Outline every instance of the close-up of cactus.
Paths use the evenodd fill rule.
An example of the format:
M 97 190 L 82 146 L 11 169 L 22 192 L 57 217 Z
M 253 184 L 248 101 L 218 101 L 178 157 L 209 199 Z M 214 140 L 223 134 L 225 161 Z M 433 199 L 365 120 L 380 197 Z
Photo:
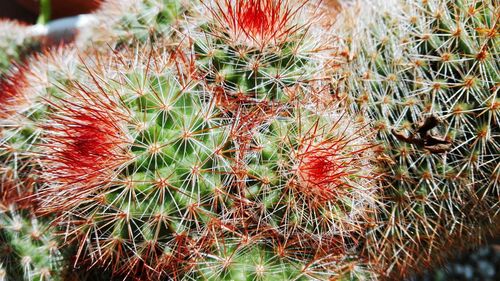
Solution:
M 109 61 L 87 73 L 89 83 L 84 85 L 76 82 L 63 91 L 69 95 L 54 102 L 51 117 L 40 127 L 44 130 L 41 161 L 45 185 L 40 192 L 42 209 L 49 213 L 60 213 L 57 220 L 69 238 L 74 238 L 86 246 L 81 258 L 108 265 L 118 272 L 148 276 L 179 275 L 193 266 L 205 251 L 210 251 L 218 232 L 229 232 L 236 237 L 257 236 L 274 243 L 280 243 L 295 259 L 310 260 L 318 267 L 330 267 L 331 260 L 345 259 L 344 254 L 355 249 L 368 213 L 372 211 L 374 187 L 369 157 L 372 147 L 368 135 L 361 135 L 365 129 L 343 114 L 321 113 L 319 109 L 308 109 L 309 103 L 261 104 L 256 112 L 244 112 L 239 115 L 227 114 L 219 107 L 212 92 L 200 90 L 199 81 L 178 72 L 185 67 L 189 74 L 189 67 L 171 60 L 167 51 L 157 47 L 153 53 L 131 49 L 114 54 Z M 311 248 L 294 254 L 291 250 L 301 244 L 310 244 Z M 93 63 L 103 62 L 98 56 Z M 302 274 L 309 274 L 304 268 Z
M 106 72 L 88 74 L 103 79 L 104 84 L 76 85 L 69 89 L 71 98 L 61 101 L 60 109 L 44 127 L 47 153 L 43 161 L 44 177 L 50 178 L 50 183 L 41 194 L 47 208 L 63 212 L 62 223 L 68 223 L 72 233 L 84 243 L 88 243 L 86 255 L 94 260 L 109 264 L 117 271 L 134 273 L 133 267 L 139 271 L 164 272 L 164 268 L 156 269 L 154 263 L 162 259 L 172 260 L 172 270 L 181 270 L 173 264 L 181 264 L 190 258 L 191 244 L 204 235 L 205 225 L 219 208 L 224 209 L 225 200 L 218 201 L 214 191 L 230 178 L 230 171 L 224 151 L 230 149 L 228 124 L 207 97 L 192 92 L 190 82 L 183 84 L 176 78 L 168 64 L 168 58 L 149 62 L 150 56 L 134 52 L 116 58 L 115 65 Z M 139 55 L 139 60 L 133 61 L 134 55 Z
M 0 89 L 2 93 L 0 105 L 0 170 L 3 174 L 0 178 L 0 189 L 3 193 L 3 198 L 10 194 L 22 192 L 26 193 L 28 189 L 33 189 L 36 182 L 36 173 L 33 172 L 37 166 L 32 157 L 39 140 L 40 129 L 36 125 L 46 113 L 46 107 L 42 101 L 51 99 L 58 95 L 65 95 L 61 92 L 56 90 L 72 79 L 76 79 L 77 66 L 75 61 L 76 53 L 69 49 L 62 48 L 30 57 L 25 65 L 13 68 L 0 84 Z
M 282 261 L 278 254 L 257 243 L 248 243 L 242 244 L 229 241 L 224 241 L 217 244 L 218 247 L 213 256 L 207 256 L 203 261 L 199 262 L 192 280 L 294 280 L 309 280 L 301 270 L 300 265 L 292 262 Z
M 101 4 L 101 8 L 95 12 L 96 19 L 90 26 L 83 29 L 77 36 L 77 45 L 82 48 L 86 48 L 90 46 L 98 48 L 105 48 L 111 45 L 123 45 L 138 44 L 159 39 L 164 39 L 174 35 L 179 22 L 185 15 L 188 11 L 189 1 L 177 0 L 108 0 Z
M 477 280 L 477 276 L 496 280 L 495 255 L 472 251 L 498 238 L 500 134 L 498 27 L 500 7 L 495 0 L 189 0 L 102 0 L 91 4 L 96 10 L 83 9 L 78 17 L 51 21 L 51 12 L 64 13 L 61 2 L 39 1 L 41 13 L 36 27 L 10 20 L 0 20 L 0 281 L 173 280 Z M 464 262 L 469 254 L 479 269 L 455 262 L 457 255 Z

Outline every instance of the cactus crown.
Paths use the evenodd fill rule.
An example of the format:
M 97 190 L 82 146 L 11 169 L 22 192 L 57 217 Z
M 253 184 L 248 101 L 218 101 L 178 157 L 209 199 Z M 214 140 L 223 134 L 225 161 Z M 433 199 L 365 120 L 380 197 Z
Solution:
M 189 30 L 193 41 L 193 49 L 195 56 L 195 65 L 211 90 L 221 96 L 220 100 L 226 101 L 228 106 L 271 101 L 286 101 L 289 97 L 288 89 L 303 86 L 308 79 L 312 79 L 319 65 L 314 56 L 318 44 L 307 32 L 306 26 L 300 23 L 302 19 L 298 17 L 299 12 L 308 12 L 304 4 L 290 3 L 286 1 L 261 0 L 256 1 L 216 1 L 215 4 L 207 5 L 213 17 L 205 22 L 201 21 L 196 23 L 197 27 Z
M 271 44 L 278 44 L 293 32 L 296 27 L 291 25 L 293 24 L 293 19 L 300 7 L 292 9 L 287 0 L 239 0 L 235 1 L 231 0 L 220 0 L 215 2 L 216 7 L 211 9 L 213 16 L 217 21 L 219 26 L 223 27 L 235 44 L 250 45 L 256 45 L 262 48 Z

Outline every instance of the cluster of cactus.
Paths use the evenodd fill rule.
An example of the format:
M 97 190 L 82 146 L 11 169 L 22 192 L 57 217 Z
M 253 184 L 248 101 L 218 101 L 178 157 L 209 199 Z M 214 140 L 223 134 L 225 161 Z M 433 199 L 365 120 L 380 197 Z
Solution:
M 365 18 L 372 18 L 359 26 L 347 25 L 340 28 L 345 38 L 349 68 L 343 69 L 340 75 L 348 81 L 345 86 L 352 99 L 353 108 L 366 112 L 373 120 L 381 147 L 379 160 L 384 173 L 382 195 L 384 206 L 380 215 L 381 220 L 369 233 L 369 252 L 386 273 L 407 275 L 409 268 L 421 268 L 435 261 L 456 238 L 470 241 L 481 238 L 478 228 L 483 230 L 493 223 L 498 212 L 500 193 L 499 179 L 500 135 L 500 100 L 498 96 L 499 70 L 498 30 L 499 8 L 496 1 L 415 1 L 374 2 L 372 7 L 364 8 Z
M 68 87 L 68 96 L 53 104 L 54 112 L 43 126 L 44 155 L 41 160 L 45 185 L 39 193 L 44 211 L 61 214 L 58 218 L 67 237 L 86 247 L 78 257 L 110 266 L 118 273 L 154 279 L 164 275 L 200 274 L 191 270 L 203 257 L 219 255 L 215 247 L 222 236 L 245 240 L 258 238 L 281 247 L 281 256 L 314 264 L 312 268 L 301 268 L 301 275 L 314 276 L 320 268 L 326 272 L 339 259 L 348 259 L 347 253 L 356 248 L 357 240 L 361 237 L 367 209 L 371 206 L 374 189 L 369 158 L 372 146 L 363 134 L 364 129 L 347 115 L 310 109 L 298 99 L 281 104 L 261 104 L 239 114 L 227 113 L 218 105 L 211 91 L 200 91 L 198 80 L 181 80 L 176 71 L 182 67 L 169 60 L 150 60 L 147 52 L 124 51 L 107 63 L 109 69 L 87 73 L 104 81 L 83 85 L 77 82 Z M 163 50 L 156 49 L 159 57 L 169 55 Z M 310 245 L 297 253 L 292 250 L 303 245 Z
M 114 278 L 135 280 L 361 280 L 404 276 L 441 259 L 457 238 L 472 242 L 494 229 L 500 193 L 498 183 L 499 160 L 498 37 L 498 8 L 493 1 L 362 1 L 360 6 L 345 2 L 339 16 L 327 11 L 329 1 L 245 0 L 182 1 L 178 0 L 107 0 L 97 12 L 96 24 L 78 34 L 75 44 L 51 49 L 28 59 L 26 64 L 12 66 L 0 87 L 0 280 L 69 280 L 91 278 L 69 274 L 73 267 L 107 269 Z

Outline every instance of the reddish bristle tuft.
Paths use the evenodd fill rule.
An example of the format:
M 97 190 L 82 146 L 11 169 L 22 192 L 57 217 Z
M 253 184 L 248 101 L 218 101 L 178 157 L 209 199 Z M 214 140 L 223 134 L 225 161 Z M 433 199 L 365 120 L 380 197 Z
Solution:
M 10 76 L 3 78 L 0 82 L 0 119 L 7 119 L 21 110 L 18 109 L 29 102 L 26 97 L 22 91 L 23 86 L 26 82 L 26 78 L 24 74 L 26 67 L 17 67 L 14 71 Z
M 84 187 L 76 192 L 72 190 L 71 196 L 76 196 L 90 192 L 92 186 L 103 186 L 103 182 L 110 182 L 113 178 L 113 172 L 129 160 L 126 148 L 128 143 L 126 134 L 122 125 L 126 120 L 126 115 L 118 110 L 116 105 L 105 104 L 110 101 L 97 100 L 86 107 L 65 100 L 60 108 L 63 114 L 54 115 L 51 123 L 45 126 L 46 134 L 46 148 L 44 162 L 46 177 L 55 180 L 57 184 Z M 84 93 L 88 99 L 96 98 L 92 94 Z
M 351 135 L 338 136 L 326 139 L 319 142 L 312 140 L 307 140 L 302 144 L 302 148 L 296 156 L 298 161 L 297 170 L 297 185 L 301 192 L 311 196 L 323 202 L 334 200 L 346 194 L 351 187 L 354 178 L 364 177 L 362 170 L 367 165 L 364 153 L 372 149 L 373 145 L 366 143 L 359 143 L 363 138 L 359 130 Z
M 321 198 L 328 200 L 334 196 L 334 188 L 342 188 L 344 177 L 348 176 L 350 167 L 349 159 L 344 159 L 341 153 L 341 149 L 339 144 L 335 142 L 321 145 L 313 145 L 309 147 L 299 156 L 300 162 L 298 172 L 299 180 L 305 188 L 313 194 L 317 194 Z

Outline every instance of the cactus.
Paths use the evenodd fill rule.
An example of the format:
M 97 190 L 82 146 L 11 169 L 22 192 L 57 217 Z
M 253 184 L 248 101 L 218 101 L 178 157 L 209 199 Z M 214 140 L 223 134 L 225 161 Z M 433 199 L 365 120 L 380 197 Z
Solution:
M 346 115 L 331 113 L 326 114 L 316 109 L 312 110 L 296 106 L 277 115 L 249 132 L 253 137 L 248 145 L 250 154 L 241 156 L 247 167 L 247 172 L 241 180 L 247 182 L 246 198 L 252 201 L 251 207 L 258 216 L 257 222 L 257 232 L 272 228 L 271 238 L 285 244 L 283 239 L 304 244 L 311 243 L 310 252 L 303 248 L 301 255 L 308 253 L 312 256 L 326 258 L 348 252 L 348 245 L 355 248 L 357 239 L 362 236 L 367 219 L 366 212 L 372 208 L 373 200 L 372 195 L 376 188 L 373 180 L 377 176 L 370 162 L 374 147 L 370 143 L 367 128 L 359 127 L 360 123 L 349 119 Z
M 341 28 L 353 28 L 345 36 L 350 69 L 341 74 L 348 82 L 345 89 L 351 96 L 355 110 L 363 110 L 376 121 L 377 137 L 383 148 L 378 157 L 381 161 L 380 167 L 386 175 L 382 183 L 387 186 L 381 194 L 385 208 L 381 222 L 372 229 L 368 250 L 386 274 L 393 276 L 403 275 L 439 260 L 455 239 L 467 239 L 472 245 L 478 237 L 477 228 L 487 228 L 497 214 L 499 198 L 499 137 L 498 60 L 498 8 L 493 1 L 415 1 L 375 2 L 371 8 L 360 10 L 368 13 L 355 16 L 364 19 L 374 19 Z
M 203 250 L 212 247 L 217 232 L 224 228 L 234 236 L 257 235 L 272 243 L 290 243 L 294 248 L 308 243 L 312 248 L 303 248 L 293 256 L 302 262 L 310 261 L 326 268 L 355 251 L 359 237 L 363 236 L 364 218 L 370 209 L 375 188 L 371 166 L 367 158 L 372 148 L 364 129 L 346 115 L 325 113 L 304 98 L 297 98 L 284 104 L 262 103 L 239 114 L 227 113 L 218 104 L 214 93 L 203 88 L 204 83 L 190 77 L 190 64 L 174 60 L 165 48 L 153 45 L 139 50 L 129 49 L 93 58 L 94 70 L 87 69 L 86 85 L 75 81 L 63 89 L 69 96 L 51 104 L 53 112 L 43 126 L 43 178 L 46 183 L 41 194 L 44 211 L 59 213 L 58 220 L 66 231 L 66 236 L 82 245 L 80 259 L 111 267 L 118 274 L 124 273 L 145 278 L 176 277 L 187 273 L 198 260 Z M 294 96 L 308 96 L 314 87 L 296 89 Z M 337 105 L 333 100 L 321 106 L 330 109 Z
M 51 231 L 48 226 L 40 221 L 29 210 L 16 210 L 15 205 L 0 205 L 0 280 L 34 280 L 38 281 L 47 280 L 59 280 L 59 274 L 62 269 L 61 256 L 55 236 Z
M 203 256 L 185 279 L 190 280 L 281 280 L 353 280 L 373 280 L 374 276 L 370 273 L 364 271 L 363 267 L 355 262 L 344 262 L 337 267 L 334 275 L 324 269 L 323 267 L 315 268 L 317 264 L 313 263 L 305 264 L 297 261 L 283 253 L 283 249 L 278 245 L 269 245 L 265 241 L 253 240 L 248 241 L 242 240 L 227 239 L 222 238 L 214 244 L 212 248 L 203 254 Z
M 76 250 L 75 265 L 83 269 L 104 267 L 114 278 L 136 280 L 359 280 L 404 277 L 447 256 L 458 238 L 475 245 L 486 233 L 498 231 L 492 224 L 498 220 L 499 122 L 498 75 L 498 8 L 492 0 L 410 0 L 371 1 L 358 8 L 355 20 L 350 13 L 357 7 L 346 3 L 337 24 L 330 17 L 337 13 L 316 1 L 258 0 L 224 0 L 202 1 L 198 5 L 178 0 L 108 0 L 97 14 L 97 25 L 91 27 L 92 38 L 80 32 L 76 44 L 84 53 L 58 48 L 30 58 L 26 65 L 14 65 L 0 84 L 0 242 L 4 245 L 0 259 L 0 280 L 75 279 L 79 276 L 60 263 L 60 254 L 50 243 L 54 232 L 62 230 L 67 248 Z M 35 204 L 43 212 L 55 217 L 55 229 L 33 214 L 27 204 Z M 44 234 L 29 237 L 35 228 Z M 308 22 L 304 16 L 317 18 Z
M 208 20 L 195 22 L 195 27 L 188 28 L 189 34 L 192 39 L 196 67 L 212 91 L 216 92 L 220 103 L 224 104 L 230 109 L 236 104 L 246 104 L 261 101 L 284 101 L 288 99 L 290 94 L 287 90 L 292 87 L 299 87 L 314 77 L 320 66 L 318 53 L 321 46 L 308 32 L 308 26 L 299 15 L 300 13 L 313 14 L 303 2 L 294 3 L 286 1 L 260 0 L 234 1 L 221 0 L 205 3 L 206 8 L 202 13 L 211 15 Z
M 283 261 L 276 252 L 256 242 L 242 243 L 231 241 L 222 241 L 214 246 L 215 250 L 209 255 L 207 254 L 205 258 L 198 262 L 193 275 L 193 280 L 310 280 L 302 271 L 299 264 L 295 264 L 292 262 Z
M 95 82 L 91 88 L 78 84 L 68 89 L 72 99 L 63 100 L 58 108 L 61 113 L 54 115 L 44 128 L 46 132 L 45 141 L 48 150 L 45 162 L 45 175 L 51 187 L 42 192 L 48 208 L 66 212 L 68 217 L 62 219 L 72 227 L 68 235 L 76 238 L 86 245 L 85 256 L 109 266 L 118 273 L 139 274 L 155 274 L 156 262 L 172 252 L 173 258 L 180 263 L 190 255 L 183 250 L 196 238 L 192 233 L 203 234 L 203 227 L 215 212 L 224 212 L 224 201 L 219 202 L 214 194 L 217 188 L 230 179 L 231 172 L 227 157 L 229 130 L 224 116 L 202 95 L 194 94 L 190 84 L 181 84 L 172 71 L 167 59 L 148 63 L 149 57 L 144 54 L 131 52 L 129 57 L 116 56 L 110 70 L 103 73 L 89 72 L 90 76 L 105 78 L 106 83 Z M 158 268 L 156 272 L 163 274 L 164 268 Z M 134 62 L 133 55 L 139 55 L 139 60 Z M 65 194 L 61 201 L 59 194 Z

